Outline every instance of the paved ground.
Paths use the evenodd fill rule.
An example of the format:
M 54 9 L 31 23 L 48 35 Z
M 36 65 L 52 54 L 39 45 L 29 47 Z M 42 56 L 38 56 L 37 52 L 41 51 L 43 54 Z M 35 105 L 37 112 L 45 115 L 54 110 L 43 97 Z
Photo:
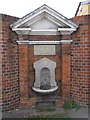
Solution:
M 68 114 L 70 117 L 71 118 L 89 118 L 89 110 L 86 108 L 81 108 L 77 110 L 68 110 Z
M 27 107 L 21 108 L 7 112 L 5 112 L 2 114 L 3 118 L 28 118 L 34 115 L 34 116 L 38 115 L 42 115 L 40 114 L 45 115 L 46 114 L 47 115 L 54 114 L 52 115 L 57 114 L 66 114 L 71 118 L 87 118 L 87 120 L 90 120 L 89 117 L 89 112 L 88 108 L 80 108 L 77 110 L 74 109 L 70 110 L 65 110 L 62 108 L 58 108 L 54 111 L 50 112 L 52 111 L 44 112 L 36 111 L 34 106 L 32 107 Z
M 0 111 L 0 120 L 1 120 L 2 116 L 2 113 Z

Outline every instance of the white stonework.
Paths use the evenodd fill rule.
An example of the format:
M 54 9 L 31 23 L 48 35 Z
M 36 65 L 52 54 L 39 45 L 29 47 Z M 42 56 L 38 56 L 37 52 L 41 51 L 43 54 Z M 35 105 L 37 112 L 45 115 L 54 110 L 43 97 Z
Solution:
M 34 45 L 34 55 L 55 55 L 56 53 L 55 49 L 55 45 Z
M 76 30 L 78 26 L 59 13 L 54 10 L 48 6 L 44 4 L 45 5 L 43 5 L 37 9 L 30 13 L 24 17 L 23 17 L 13 24 L 10 25 L 13 31 L 14 31 L 18 34 L 36 35 L 54 35 L 69 34 L 73 33 L 75 30 L 76 32 Z
M 22 40 L 17 40 L 17 43 L 20 44 L 25 44 L 38 45 L 50 45 L 63 44 L 69 44 L 74 41 L 72 40 L 67 40 L 53 41 L 36 41 Z
M 44 59 L 40 59 L 40 60 L 35 62 L 34 64 L 35 72 L 35 77 L 34 88 L 39 88 L 40 89 L 41 82 L 40 84 L 41 80 L 40 82 L 41 78 L 41 74 L 40 74 L 42 69 L 45 68 L 47 68 L 50 72 L 50 84 L 51 88 L 58 86 L 57 85 L 55 79 L 55 74 L 56 62 L 53 61 L 47 58 L 42 58 Z M 43 77 L 45 77 L 44 75 Z M 46 79 L 47 79 L 47 78 L 46 77 Z

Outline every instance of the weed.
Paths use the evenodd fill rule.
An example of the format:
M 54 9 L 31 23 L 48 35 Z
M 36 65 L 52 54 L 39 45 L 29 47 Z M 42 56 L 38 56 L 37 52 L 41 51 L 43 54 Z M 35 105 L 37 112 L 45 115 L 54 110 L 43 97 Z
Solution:
M 64 104 L 64 108 L 69 110 L 74 109 L 79 109 L 79 107 L 76 103 L 69 101 L 65 101 Z

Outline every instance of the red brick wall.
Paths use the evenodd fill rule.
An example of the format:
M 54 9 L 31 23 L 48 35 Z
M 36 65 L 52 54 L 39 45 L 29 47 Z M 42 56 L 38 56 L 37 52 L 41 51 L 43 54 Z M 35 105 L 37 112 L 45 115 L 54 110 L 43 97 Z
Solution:
M 61 71 L 62 73 L 61 66 L 61 57 L 62 59 L 61 50 L 61 45 L 55 45 L 56 55 L 50 55 L 52 56 L 48 55 L 43 56 L 45 55 L 37 55 L 39 56 L 35 55 L 34 57 L 34 47 L 35 46 L 31 45 L 29 47 L 29 54 L 28 52 L 29 56 L 29 62 L 28 60 L 29 64 L 29 68 L 30 78 L 29 80 L 31 85 L 30 86 L 30 96 L 34 96 L 32 94 L 33 92 L 31 88 L 34 84 L 35 78 L 35 71 L 33 67 L 33 63 L 45 57 L 51 60 L 56 62 L 56 69 L 55 72 L 56 70 L 55 74 L 56 72 L 55 79 L 58 85 L 60 86 L 61 82 L 61 73 L 62 75 Z M 53 36 L 55 35 L 50 36 L 46 35 L 48 36 L 31 36 L 31 40 L 33 40 L 38 41 L 36 40 L 45 41 L 43 40 L 51 41 L 60 40 L 60 36 Z M 59 97 L 61 94 L 60 95 L 61 89 L 59 86 L 58 92 Z
M 63 44 L 62 47 L 62 68 L 61 66 L 62 70 L 62 97 L 65 99 L 69 99 L 70 97 L 70 49 L 71 45 L 69 44 Z
M 90 41 L 89 37 L 90 31 L 89 25 L 90 21 L 90 16 L 82 16 L 73 18 L 72 21 L 78 25 L 79 26 L 76 32 L 75 32 L 70 36 L 21 36 L 27 39 L 34 40 L 56 40 L 67 39 L 71 39 L 74 41 L 70 44 L 72 45 L 68 44 L 57 45 L 56 49 L 57 53 L 55 56 L 33 56 L 33 45 L 17 45 L 16 41 L 14 40 L 18 39 L 18 37 L 10 28 L 10 24 L 16 21 L 18 19 L 17 18 L 5 15 L 0 15 L 0 59 L 0 88 L 0 92 L 3 91 L 1 96 L 0 97 L 0 98 L 3 97 L 3 110 L 10 110 L 18 106 L 19 102 L 22 107 L 23 103 L 29 105 L 34 105 L 37 100 L 37 96 L 31 88 L 34 82 L 35 76 L 33 67 L 33 63 L 43 57 L 48 57 L 48 58 L 57 62 L 56 75 L 56 79 L 58 83 L 59 87 L 59 88 L 56 95 L 61 96 L 64 98 L 69 98 L 69 97 L 74 101 L 79 104 L 85 106 L 88 104 L 88 100 L 90 93 L 89 87 L 90 83 Z
M 59 104 L 60 98 L 70 98 L 70 44 L 67 44 L 65 43 L 61 45 L 56 45 L 56 55 L 38 55 L 39 56 L 34 55 L 34 45 L 19 45 L 19 71 L 20 87 L 20 105 L 31 105 L 35 104 L 38 100 L 38 97 L 41 97 L 39 96 L 37 96 L 36 92 L 32 90 L 33 85 L 34 87 L 35 75 L 35 71 L 33 67 L 34 62 L 35 62 L 45 57 L 46 57 L 56 62 L 56 70 L 55 79 L 58 85 L 58 90 L 55 94 L 55 96 L 57 96 L 58 100 L 57 98 L 58 102 L 55 104 Z M 55 40 L 60 40 L 61 38 L 61 36 L 45 36 L 41 35 L 43 36 L 30 36 L 30 40 L 36 41 L 39 40 L 48 40 L 46 41 Z
M 90 83 L 90 38 L 89 40 L 90 34 L 89 36 L 90 32 L 90 16 L 78 16 L 80 17 L 76 17 L 72 19 L 74 23 L 76 23 L 79 27 L 76 32 L 72 34 L 73 44 L 72 42 L 71 51 L 71 88 L 70 86 L 71 90 L 71 99 L 77 103 L 81 105 L 86 106 L 88 104 L 90 92 L 90 85 L 89 87 Z
M 2 15 L 2 38 L 0 40 L 1 45 L 2 49 L 2 92 L 3 106 L 3 110 L 9 110 L 14 108 L 18 105 L 19 101 L 19 76 L 18 71 L 19 73 L 18 69 L 19 65 L 18 67 L 18 47 L 15 41 L 15 40 L 17 37 L 17 35 L 13 32 L 12 32 L 10 28 L 10 24 L 16 20 L 17 20 L 17 18 L 5 15 Z
M 56 70 L 56 80 L 59 86 L 61 85 L 61 73 L 62 75 L 61 70 L 62 72 L 61 67 L 61 47 L 60 45 L 56 45 L 56 55 L 52 56 L 46 55 L 48 56 L 42 56 L 44 55 L 39 56 L 38 54 L 38 56 L 34 56 L 34 45 L 19 45 L 19 69 L 20 73 L 19 71 L 20 81 L 20 101 L 21 103 L 28 104 L 28 102 L 31 103 L 31 99 L 35 98 L 36 100 L 37 94 L 32 90 L 33 84 L 34 86 L 35 76 L 35 71 L 33 67 L 34 62 L 35 62 L 45 57 L 46 57 L 56 62 L 57 65 Z M 30 36 L 30 39 L 33 40 L 60 40 L 60 36 Z M 61 96 L 61 92 L 60 94 L 62 88 L 60 86 L 57 92 L 58 95 Z

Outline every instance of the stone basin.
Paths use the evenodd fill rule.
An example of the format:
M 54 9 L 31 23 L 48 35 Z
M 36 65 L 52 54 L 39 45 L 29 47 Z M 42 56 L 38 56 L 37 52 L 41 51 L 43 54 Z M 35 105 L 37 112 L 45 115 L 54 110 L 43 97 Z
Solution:
M 45 90 L 38 88 L 32 87 L 33 90 L 38 93 L 43 94 L 49 94 L 56 91 L 58 88 L 58 86 L 54 87 L 50 87 L 52 88 Z

